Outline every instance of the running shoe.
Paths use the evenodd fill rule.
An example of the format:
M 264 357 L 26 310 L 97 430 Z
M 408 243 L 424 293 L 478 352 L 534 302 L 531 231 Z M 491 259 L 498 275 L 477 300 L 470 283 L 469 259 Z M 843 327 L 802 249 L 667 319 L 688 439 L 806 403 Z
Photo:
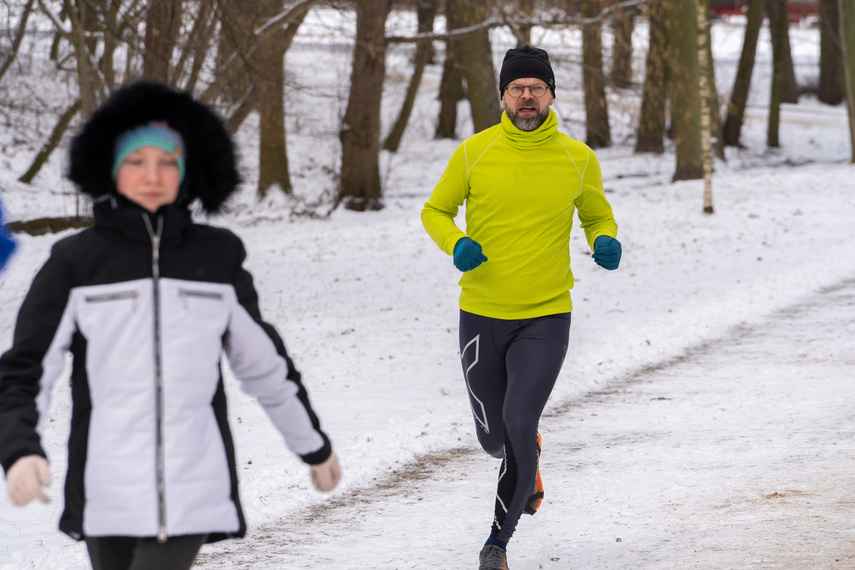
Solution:
M 483 547 L 480 553 L 479 561 L 479 570 L 509 570 L 507 559 L 506 550 L 496 545 L 488 544 Z
M 538 459 L 537 471 L 535 483 L 532 493 L 528 499 L 524 512 L 530 515 L 534 515 L 539 508 L 543 500 L 544 494 L 544 489 L 541 476 L 539 464 L 541 452 L 542 440 L 539 431 L 537 434 L 537 461 Z

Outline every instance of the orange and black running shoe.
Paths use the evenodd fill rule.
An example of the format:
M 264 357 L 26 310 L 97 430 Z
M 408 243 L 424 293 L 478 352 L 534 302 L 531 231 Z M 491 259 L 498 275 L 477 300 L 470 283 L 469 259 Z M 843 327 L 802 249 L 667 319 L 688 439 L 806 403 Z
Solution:
M 532 494 L 530 496 L 524 510 L 525 514 L 533 515 L 537 512 L 543 500 L 544 495 L 544 491 L 539 464 L 541 452 L 542 440 L 539 431 L 537 434 L 537 462 L 538 460 L 536 479 Z

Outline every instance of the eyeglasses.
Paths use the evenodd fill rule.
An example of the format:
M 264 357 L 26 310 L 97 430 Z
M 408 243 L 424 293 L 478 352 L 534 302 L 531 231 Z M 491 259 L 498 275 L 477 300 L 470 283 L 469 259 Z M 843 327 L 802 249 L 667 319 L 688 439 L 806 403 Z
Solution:
M 537 84 L 529 86 L 524 86 L 517 84 L 512 84 L 507 87 L 506 90 L 509 95 L 514 98 L 518 98 L 522 96 L 525 90 L 527 88 L 533 97 L 538 98 L 542 96 L 546 93 L 548 86 L 541 84 Z

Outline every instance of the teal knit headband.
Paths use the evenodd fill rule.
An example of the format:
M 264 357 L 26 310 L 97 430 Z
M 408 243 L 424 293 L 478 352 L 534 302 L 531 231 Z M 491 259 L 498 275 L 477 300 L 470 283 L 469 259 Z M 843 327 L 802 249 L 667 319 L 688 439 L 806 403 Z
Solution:
M 164 123 L 151 123 L 130 130 L 121 135 L 116 143 L 114 164 L 112 171 L 112 177 L 115 182 L 119 168 L 128 155 L 141 147 L 150 146 L 160 148 L 174 156 L 180 173 L 180 181 L 183 181 L 185 173 L 185 153 L 182 139 L 179 133 L 171 129 Z

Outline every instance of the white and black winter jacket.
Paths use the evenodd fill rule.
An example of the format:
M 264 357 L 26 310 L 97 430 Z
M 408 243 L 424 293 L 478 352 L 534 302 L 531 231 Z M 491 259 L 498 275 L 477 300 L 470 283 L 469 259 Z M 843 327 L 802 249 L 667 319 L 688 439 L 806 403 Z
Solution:
M 234 448 L 229 429 L 220 358 L 224 353 L 243 390 L 258 399 L 292 451 L 309 464 L 321 463 L 331 455 L 331 445 L 309 403 L 307 393 L 278 333 L 261 317 L 251 276 L 242 266 L 246 253 L 240 240 L 228 230 L 192 223 L 187 208 L 171 205 L 151 214 L 120 198 L 95 204 L 95 225 L 54 244 L 50 257 L 36 277 L 19 313 L 12 348 L 0 357 L 0 462 L 6 470 L 23 455 L 45 455 L 39 437 L 47 415 L 52 385 L 62 375 L 68 351 L 72 354 L 71 392 L 73 403 L 64 508 L 59 528 L 77 539 L 87 536 L 169 536 L 208 533 L 211 541 L 245 534 L 245 524 L 238 496 Z

